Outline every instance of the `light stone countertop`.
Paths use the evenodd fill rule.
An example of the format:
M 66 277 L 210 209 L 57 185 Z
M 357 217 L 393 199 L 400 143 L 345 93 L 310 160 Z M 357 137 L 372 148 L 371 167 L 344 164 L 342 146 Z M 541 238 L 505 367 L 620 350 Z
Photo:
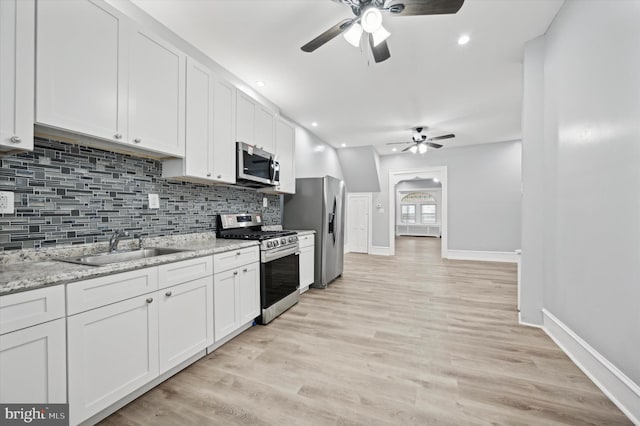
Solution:
M 54 259 L 58 257 L 68 257 L 107 252 L 107 243 L 87 244 L 67 247 L 36 250 L 22 250 L 0 256 L 0 296 L 12 293 L 88 279 L 168 263 L 225 252 L 258 245 L 256 241 L 216 239 L 214 233 L 201 233 L 165 237 L 147 238 L 143 240 L 143 247 L 168 247 L 187 251 L 132 261 L 121 262 L 103 266 L 92 266 L 62 262 Z M 137 243 L 129 239 L 121 241 L 120 250 L 137 249 Z
M 298 236 L 298 237 L 302 236 L 315 234 L 317 232 L 314 230 L 298 230 L 294 231 L 297 232 Z

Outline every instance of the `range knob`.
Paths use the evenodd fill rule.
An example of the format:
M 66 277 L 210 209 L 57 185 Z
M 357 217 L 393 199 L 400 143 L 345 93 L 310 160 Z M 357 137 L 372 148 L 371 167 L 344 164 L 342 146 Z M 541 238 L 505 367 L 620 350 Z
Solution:
M 291 243 L 295 242 L 295 237 L 290 237 L 289 236 L 288 241 Z
M 287 243 L 287 239 L 286 238 L 282 238 L 280 241 L 281 244 L 285 244 Z
M 274 240 L 273 242 L 273 246 L 276 247 L 280 244 L 279 243 L 278 240 Z
M 273 247 L 273 242 L 269 241 L 266 243 L 267 248 L 269 248 Z

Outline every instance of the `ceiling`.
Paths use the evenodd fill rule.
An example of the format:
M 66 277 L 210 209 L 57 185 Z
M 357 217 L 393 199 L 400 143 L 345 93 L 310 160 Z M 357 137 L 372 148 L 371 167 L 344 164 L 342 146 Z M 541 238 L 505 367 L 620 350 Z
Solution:
M 429 126 L 428 136 L 456 133 L 456 138 L 443 141 L 444 148 L 519 139 L 521 134 L 522 60 L 524 43 L 544 33 L 564 0 L 467 0 L 457 14 L 429 16 L 391 16 L 385 13 L 383 24 L 391 33 L 388 43 L 391 53 L 390 60 L 376 64 L 363 51 L 350 45 L 341 37 L 337 37 L 312 53 L 301 52 L 300 47 L 343 19 L 354 16 L 348 7 L 330 0 L 131 0 L 139 7 L 205 53 L 280 107 L 281 112 L 336 148 L 372 145 L 383 155 L 392 153 L 386 142 L 410 141 L 412 127 Z M 472 38 L 467 45 L 459 46 L 456 39 L 464 33 Z M 255 86 L 257 81 L 264 81 L 265 87 Z

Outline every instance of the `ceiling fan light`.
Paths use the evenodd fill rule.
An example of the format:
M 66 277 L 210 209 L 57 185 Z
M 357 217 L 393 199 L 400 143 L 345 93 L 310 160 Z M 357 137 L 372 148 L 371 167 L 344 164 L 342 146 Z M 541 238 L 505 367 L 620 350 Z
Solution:
M 390 34 L 381 24 L 378 30 L 377 30 L 372 34 L 374 47 L 378 46 L 381 43 L 387 39 L 390 35 Z
M 426 153 L 427 151 L 427 145 L 423 144 L 419 144 L 418 149 L 419 153 L 422 154 Z
M 354 23 L 343 35 L 346 41 L 355 47 L 359 47 L 360 42 L 363 31 L 362 26 L 358 23 Z
M 417 145 L 415 145 L 413 146 L 408 150 L 414 154 L 416 154 L 418 150 L 418 149 Z
M 379 9 L 373 6 L 370 6 L 362 12 L 361 18 L 362 26 L 363 30 L 369 33 L 373 33 L 377 31 L 381 27 L 382 23 L 382 15 Z

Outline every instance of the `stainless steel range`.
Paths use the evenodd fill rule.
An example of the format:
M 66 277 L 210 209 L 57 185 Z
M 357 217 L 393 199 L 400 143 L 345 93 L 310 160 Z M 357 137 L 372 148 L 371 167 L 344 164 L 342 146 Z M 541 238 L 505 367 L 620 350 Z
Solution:
M 290 231 L 261 231 L 262 219 L 260 214 L 223 214 L 218 216 L 216 233 L 218 238 L 252 240 L 260 241 L 261 273 L 260 277 L 261 289 L 261 307 L 262 315 L 257 321 L 262 324 L 268 323 L 299 301 L 299 247 L 297 233 Z

